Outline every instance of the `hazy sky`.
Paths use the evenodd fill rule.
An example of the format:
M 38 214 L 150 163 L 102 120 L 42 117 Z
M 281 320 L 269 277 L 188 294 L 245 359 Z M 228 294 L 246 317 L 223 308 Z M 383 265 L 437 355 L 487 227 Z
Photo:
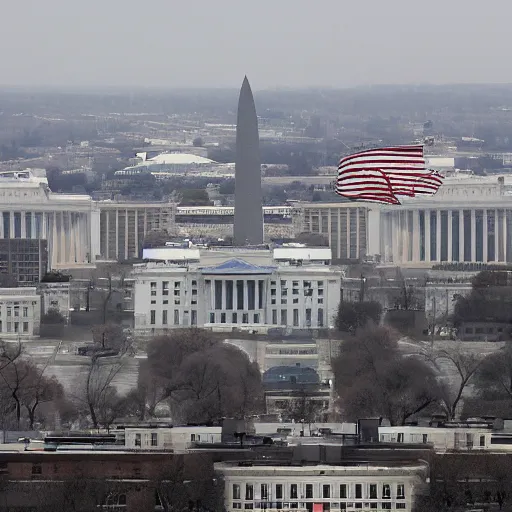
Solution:
M 279 87 L 328 86 L 337 87 L 381 83 L 437 83 L 512 82 L 512 67 L 509 62 L 512 1 L 506 0 L 116 0 L 2 0 L 2 11 L 0 84 L 19 85 L 90 85 L 238 87 L 246 72 L 255 89 Z

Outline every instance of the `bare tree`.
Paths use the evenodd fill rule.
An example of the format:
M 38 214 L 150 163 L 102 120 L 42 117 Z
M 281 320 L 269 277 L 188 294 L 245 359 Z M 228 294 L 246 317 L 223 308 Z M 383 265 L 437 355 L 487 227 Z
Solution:
M 62 386 L 54 376 L 48 377 L 44 375 L 48 365 L 48 363 L 39 369 L 36 365 L 31 364 L 29 370 L 30 370 L 23 384 L 20 397 L 21 402 L 27 412 L 29 423 L 29 427 L 32 431 L 34 427 L 36 413 L 41 404 L 54 401 L 63 397 L 64 393 Z
M 484 358 L 479 355 L 465 351 L 462 346 L 461 342 L 457 342 L 455 346 L 433 352 L 428 356 L 439 372 L 444 372 L 439 363 L 442 361 L 448 362 L 453 368 L 456 374 L 456 382 L 452 386 L 449 382 L 442 387 L 441 403 L 449 419 L 454 419 L 457 413 L 457 409 L 462 398 L 464 391 L 471 382 L 477 371 L 483 363 Z
M 78 391 L 74 396 L 85 408 L 90 417 L 94 428 L 98 428 L 101 423 L 101 408 L 105 406 L 108 402 L 107 396 L 111 395 L 112 383 L 114 379 L 120 371 L 122 367 L 122 362 L 119 358 L 114 361 L 107 360 L 111 358 L 104 358 L 93 356 L 87 366 L 85 377 L 80 378 L 77 384 Z

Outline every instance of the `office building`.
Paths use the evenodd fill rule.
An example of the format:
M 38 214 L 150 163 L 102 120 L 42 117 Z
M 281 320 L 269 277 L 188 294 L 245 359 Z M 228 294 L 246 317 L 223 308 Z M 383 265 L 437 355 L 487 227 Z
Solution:
M 0 240 L 0 273 L 4 273 L 9 274 L 15 278 L 20 286 L 32 286 L 39 282 L 48 269 L 48 240 L 40 239 L 14 238 L 4 238 Z
M 8 339 L 10 338 L 29 337 L 35 336 L 39 334 L 40 322 L 40 297 L 35 287 L 20 287 L 18 288 L 0 288 L 0 337 Z
M 98 235 L 100 250 L 98 254 L 102 260 L 117 260 L 121 261 L 141 257 L 143 242 L 147 234 L 153 231 L 162 231 L 171 233 L 174 227 L 176 210 L 175 204 L 166 202 L 148 203 L 138 202 L 101 201 L 97 203 L 100 213 L 100 222 Z
M 255 461 L 246 463 L 222 462 L 214 464 L 216 471 L 222 475 L 225 487 L 225 509 L 229 512 L 251 509 L 291 509 L 306 512 L 349 510 L 361 509 L 370 510 L 397 510 L 412 511 L 416 495 L 424 489 L 429 471 L 427 462 L 357 462 L 343 461 L 343 464 L 314 462 L 295 463 L 272 461 Z
M 343 202 L 341 203 L 307 203 L 299 204 L 292 210 L 292 219 L 295 236 L 303 233 L 321 234 L 327 239 L 332 252 L 333 259 L 346 260 L 356 260 L 364 258 L 368 254 L 368 205 L 363 203 Z

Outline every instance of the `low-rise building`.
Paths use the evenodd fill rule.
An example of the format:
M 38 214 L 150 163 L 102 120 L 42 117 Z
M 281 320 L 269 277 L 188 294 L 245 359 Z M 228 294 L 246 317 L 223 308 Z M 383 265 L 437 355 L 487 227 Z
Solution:
M 225 487 L 225 510 L 229 512 L 247 509 L 292 509 L 307 512 L 365 509 L 374 510 L 397 510 L 412 511 L 416 495 L 424 489 L 428 475 L 428 464 L 424 462 L 354 462 L 344 461 L 337 464 L 319 463 L 296 463 L 273 461 L 264 462 L 254 461 L 252 462 L 224 462 L 215 464 L 216 471 L 222 475 Z
M 41 313 L 40 308 L 40 297 L 35 287 L 22 287 L 18 288 L 0 288 L 0 337 L 5 338 L 31 337 L 39 334 Z
M 45 314 L 51 309 L 57 310 L 68 322 L 70 311 L 70 282 L 44 282 L 39 284 L 38 288 L 41 296 L 42 309 L 42 313 Z

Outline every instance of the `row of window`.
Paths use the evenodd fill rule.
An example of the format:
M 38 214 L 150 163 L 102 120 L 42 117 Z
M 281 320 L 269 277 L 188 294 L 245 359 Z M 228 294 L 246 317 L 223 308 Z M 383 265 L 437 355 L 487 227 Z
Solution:
M 28 307 L 24 307 L 20 308 L 20 306 L 17 306 L 11 307 L 10 306 L 6 308 L 6 316 L 9 317 L 13 316 L 16 317 L 22 316 L 23 317 L 28 317 L 29 315 L 29 309 Z M 0 317 L 1 315 L 1 307 L 0 309 Z M 21 316 L 20 314 L 21 311 Z
M 4 332 L 4 326 L 2 321 L 0 319 L 0 332 L 15 333 L 29 333 L 29 322 L 9 322 L 11 321 L 6 322 L 6 329 Z
M 304 488 L 304 492 L 300 497 L 307 499 L 323 498 L 324 499 L 336 498 L 343 499 L 368 499 L 372 500 L 381 499 L 389 499 L 394 498 L 398 500 L 405 500 L 405 485 L 400 483 L 393 486 L 386 483 L 379 485 L 376 483 L 365 484 L 359 483 L 353 484 L 339 484 L 339 494 L 336 493 L 338 486 L 330 484 L 315 485 L 311 484 L 305 484 Z M 262 500 L 268 500 L 272 498 L 276 500 L 280 500 L 285 498 L 285 492 L 288 491 L 287 499 L 299 499 L 299 485 L 291 483 L 286 490 L 284 484 L 279 484 L 271 485 L 264 483 L 257 485 L 246 483 L 244 490 L 244 500 L 251 501 L 255 499 Z M 232 486 L 232 500 L 242 500 L 242 485 L 235 482 Z
M 324 327 L 324 311 L 322 307 L 317 310 L 317 327 Z M 312 326 L 312 312 L 311 308 L 305 308 L 305 322 L 306 326 Z M 288 310 L 282 309 L 280 313 L 280 325 L 288 325 Z M 294 327 L 299 326 L 299 309 L 293 309 L 293 321 L 292 323 Z M 272 312 L 272 325 L 278 325 L 278 310 L 274 309 Z
M 337 502 L 325 503 L 322 504 L 322 512 L 328 512 L 332 510 L 351 510 L 355 509 L 388 510 L 406 510 L 408 505 L 404 502 L 390 503 L 392 502 L 374 502 L 370 503 L 356 502 Z M 250 510 L 256 509 L 260 510 L 275 509 L 279 510 L 298 509 L 305 509 L 309 512 L 313 512 L 313 502 L 258 502 L 254 503 L 247 503 L 243 504 L 243 510 Z M 232 509 L 240 510 L 242 507 L 242 502 L 232 502 Z
M 177 326 L 182 324 L 180 316 L 180 310 L 174 308 L 173 313 L 173 325 Z M 162 310 L 162 325 L 169 325 L 169 310 Z M 156 325 L 156 310 L 150 310 L 150 325 Z M 191 310 L 191 325 L 197 325 L 197 310 Z M 183 311 L 183 317 L 188 316 L 188 311 Z M 186 326 L 187 323 L 183 318 L 183 322 Z

